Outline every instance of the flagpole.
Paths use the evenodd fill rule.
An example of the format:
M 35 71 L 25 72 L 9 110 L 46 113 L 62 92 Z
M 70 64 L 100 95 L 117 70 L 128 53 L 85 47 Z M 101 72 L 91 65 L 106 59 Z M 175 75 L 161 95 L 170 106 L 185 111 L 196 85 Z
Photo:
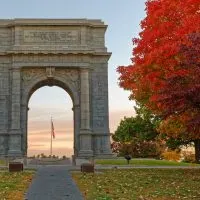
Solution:
M 52 158 L 52 116 L 51 119 L 51 137 L 50 150 L 50 154 Z

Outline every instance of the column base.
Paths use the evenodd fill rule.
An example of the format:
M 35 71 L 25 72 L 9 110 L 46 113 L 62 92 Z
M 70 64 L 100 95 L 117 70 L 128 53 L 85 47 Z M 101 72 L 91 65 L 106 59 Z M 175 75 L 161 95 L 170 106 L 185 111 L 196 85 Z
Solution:
M 76 158 L 75 160 L 75 164 L 76 166 L 80 166 L 85 163 L 91 163 L 91 160 L 89 159 L 80 158 Z
M 78 153 L 78 158 L 90 158 L 94 156 L 92 155 L 94 155 L 92 150 L 80 150 Z
M 17 150 L 9 150 L 8 153 L 8 157 L 15 157 L 20 158 L 18 157 L 23 157 L 22 152 L 23 151 Z

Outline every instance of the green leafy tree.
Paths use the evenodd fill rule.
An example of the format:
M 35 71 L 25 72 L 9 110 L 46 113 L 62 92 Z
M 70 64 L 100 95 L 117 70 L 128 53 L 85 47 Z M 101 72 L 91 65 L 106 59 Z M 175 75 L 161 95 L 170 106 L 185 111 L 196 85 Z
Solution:
M 157 149 L 158 145 L 157 146 L 158 142 L 157 138 L 158 134 L 156 127 L 159 122 L 159 118 L 153 115 L 145 106 L 137 104 L 137 106 L 135 106 L 136 114 L 138 114 L 134 117 L 124 117 L 124 118 L 120 123 L 115 133 L 112 137 L 114 141 L 112 145 L 113 152 L 117 153 L 120 155 L 130 154 L 135 157 L 157 157 L 159 153 L 158 153 Z
M 136 114 L 138 114 L 134 117 L 124 117 L 123 121 L 122 119 L 120 123 L 120 124 L 115 132 L 115 134 L 113 136 L 113 140 L 119 142 L 129 142 L 133 140 L 133 138 L 139 138 L 139 139 L 148 141 L 150 140 L 154 140 L 158 134 L 156 127 L 158 123 L 158 118 L 153 115 L 147 108 L 141 105 L 137 104 L 137 106 L 135 106 Z
M 158 137 L 161 141 L 165 142 L 166 147 L 171 150 L 180 150 L 181 146 L 191 146 L 192 142 L 193 142 L 191 139 L 187 138 L 183 138 L 179 137 L 177 138 L 171 137 L 164 133 L 160 133 L 159 128 L 160 124 L 162 121 L 160 117 L 160 116 L 153 114 L 151 110 L 150 110 L 145 106 L 139 103 L 137 103 L 137 105 L 135 108 L 137 115 L 141 117 L 143 120 L 143 125 L 145 125 L 145 128 L 148 129 L 148 124 L 150 128 L 148 133 L 148 131 L 143 131 L 143 139 L 153 138 L 157 139 Z M 147 135 L 144 134 L 146 133 Z M 153 135 L 150 135 L 151 134 Z M 156 134 L 158 135 L 155 135 Z M 141 136 L 142 138 L 142 135 Z
M 159 116 L 154 115 L 151 111 L 141 104 L 137 103 L 135 107 L 136 115 L 135 117 L 125 117 L 120 123 L 115 133 L 112 137 L 114 141 L 111 147 L 114 153 L 116 153 L 119 155 L 131 154 L 135 157 L 157 157 L 166 147 L 171 150 L 180 150 L 180 147 L 184 145 L 184 146 L 191 145 L 191 140 L 186 140 L 182 138 L 175 138 L 171 137 L 164 133 L 160 134 L 158 128 L 160 124 L 161 120 Z

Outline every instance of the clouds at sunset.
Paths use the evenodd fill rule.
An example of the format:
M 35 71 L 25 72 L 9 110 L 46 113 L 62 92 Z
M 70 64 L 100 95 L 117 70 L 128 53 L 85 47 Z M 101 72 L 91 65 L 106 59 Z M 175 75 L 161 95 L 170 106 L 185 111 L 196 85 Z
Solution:
M 28 141 L 29 147 L 28 151 L 29 155 L 33 155 L 41 153 L 44 153 L 49 154 L 50 140 L 51 127 L 50 126 L 50 120 L 46 118 L 41 118 L 40 122 L 40 117 L 36 117 L 32 119 L 30 115 L 29 119 L 28 130 Z M 73 150 L 73 141 L 74 143 L 73 134 L 73 122 L 72 117 L 71 115 L 71 120 L 67 120 L 65 115 L 63 113 L 63 117 L 61 117 L 58 113 L 58 119 L 55 114 L 54 117 L 54 128 L 56 137 L 53 141 L 53 153 L 62 156 L 60 155 L 65 155 L 69 156 L 72 154 Z M 126 110 L 118 111 L 120 110 L 116 111 L 111 111 L 110 114 L 110 130 L 112 134 L 116 129 L 120 121 L 120 120 L 124 118 L 124 116 L 133 116 L 135 111 L 131 110 Z

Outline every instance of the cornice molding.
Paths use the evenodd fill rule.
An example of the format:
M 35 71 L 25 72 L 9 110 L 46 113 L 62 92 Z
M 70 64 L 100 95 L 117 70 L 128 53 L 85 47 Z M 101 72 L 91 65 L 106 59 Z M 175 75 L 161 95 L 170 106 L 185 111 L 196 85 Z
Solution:
M 107 26 L 102 20 L 98 19 L 85 19 L 87 18 L 79 19 L 38 19 L 26 19 L 20 18 L 22 19 L 15 18 L 17 19 L 0 19 L 0 27 L 5 27 L 24 26 L 67 26 L 84 26 L 102 28 L 107 28 Z

